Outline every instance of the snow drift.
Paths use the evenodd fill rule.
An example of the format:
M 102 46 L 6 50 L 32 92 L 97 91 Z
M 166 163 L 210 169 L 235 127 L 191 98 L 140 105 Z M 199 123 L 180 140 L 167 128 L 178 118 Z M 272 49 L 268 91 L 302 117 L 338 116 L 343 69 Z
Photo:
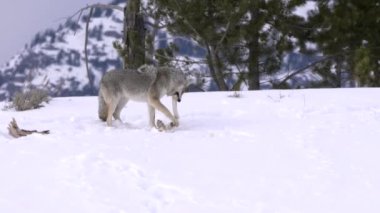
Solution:
M 309 90 L 242 92 L 240 98 L 231 98 L 229 93 L 186 93 L 180 106 L 180 127 L 171 132 L 162 133 L 148 128 L 147 106 L 132 102 L 122 111 L 123 124 L 115 122 L 115 127 L 108 127 L 97 119 L 97 97 L 56 98 L 43 108 L 26 112 L 0 111 L 0 212 L 79 212 L 137 212 L 141 213 L 166 212 L 180 213 L 191 212 L 204 213 L 300 212 L 380 212 L 380 180 L 380 154 L 380 89 L 341 89 L 337 90 Z M 27 129 L 50 129 L 51 135 L 36 135 L 15 139 L 8 136 L 6 126 L 14 116 L 20 126 Z M 170 106 L 170 100 L 165 98 L 164 102 Z

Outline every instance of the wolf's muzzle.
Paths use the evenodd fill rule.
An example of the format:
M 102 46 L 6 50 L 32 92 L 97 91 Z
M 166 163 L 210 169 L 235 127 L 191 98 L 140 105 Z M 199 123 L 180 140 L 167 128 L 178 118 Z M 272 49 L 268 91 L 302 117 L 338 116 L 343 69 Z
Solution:
M 175 93 L 175 94 L 177 97 L 177 101 L 180 102 L 181 102 L 181 98 L 178 92 Z

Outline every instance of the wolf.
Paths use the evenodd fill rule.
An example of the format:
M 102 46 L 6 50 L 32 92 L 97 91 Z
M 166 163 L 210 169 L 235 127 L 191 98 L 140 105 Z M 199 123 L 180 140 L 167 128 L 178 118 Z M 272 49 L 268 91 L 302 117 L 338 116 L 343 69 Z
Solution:
M 98 113 L 101 120 L 106 122 L 108 126 L 112 126 L 112 117 L 121 121 L 120 116 L 121 111 L 129 100 L 147 103 L 148 108 L 149 122 L 150 127 L 159 129 L 160 131 L 179 126 L 179 116 L 177 106 L 177 102 L 181 102 L 182 96 L 188 86 L 188 81 L 185 74 L 179 70 L 171 67 L 157 67 L 144 65 L 138 69 L 116 70 L 112 70 L 106 73 L 102 78 L 100 83 L 99 96 L 98 94 L 99 104 Z M 155 109 L 161 112 L 172 121 L 169 126 L 165 126 L 162 121 L 158 120 L 155 124 Z M 172 102 L 173 114 L 169 111 L 167 107 L 162 104 L 160 100 L 164 95 L 172 96 Z

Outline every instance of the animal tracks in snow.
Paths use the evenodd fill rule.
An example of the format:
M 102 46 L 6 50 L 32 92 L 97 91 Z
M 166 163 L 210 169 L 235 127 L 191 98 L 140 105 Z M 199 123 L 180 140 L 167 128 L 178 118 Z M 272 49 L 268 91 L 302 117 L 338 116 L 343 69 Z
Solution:
M 158 212 L 159 210 L 169 206 L 178 200 L 192 200 L 191 193 L 187 190 L 177 186 L 160 182 L 155 175 L 150 174 L 136 164 L 121 160 L 113 160 L 109 157 L 104 156 L 102 153 L 83 153 L 61 160 L 58 170 L 62 172 L 61 177 L 61 181 L 65 186 L 67 191 L 75 191 L 77 190 L 86 192 L 85 200 L 100 199 L 96 201 L 102 203 L 106 206 L 123 206 L 121 210 L 128 212 L 132 205 L 136 207 L 137 204 L 143 212 Z M 119 194 L 118 200 L 108 198 L 112 197 L 115 198 L 114 193 Z

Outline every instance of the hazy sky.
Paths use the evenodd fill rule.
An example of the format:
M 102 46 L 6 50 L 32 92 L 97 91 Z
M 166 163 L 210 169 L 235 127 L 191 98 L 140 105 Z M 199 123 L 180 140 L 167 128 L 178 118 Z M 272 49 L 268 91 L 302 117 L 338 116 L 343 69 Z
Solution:
M 108 3 L 113 0 L 1 0 L 0 23 L 0 65 L 2 65 L 23 48 L 25 44 L 30 43 L 31 40 L 36 33 L 47 28 L 56 28 L 59 24 L 65 22 L 64 18 L 72 15 L 80 8 L 92 3 Z

